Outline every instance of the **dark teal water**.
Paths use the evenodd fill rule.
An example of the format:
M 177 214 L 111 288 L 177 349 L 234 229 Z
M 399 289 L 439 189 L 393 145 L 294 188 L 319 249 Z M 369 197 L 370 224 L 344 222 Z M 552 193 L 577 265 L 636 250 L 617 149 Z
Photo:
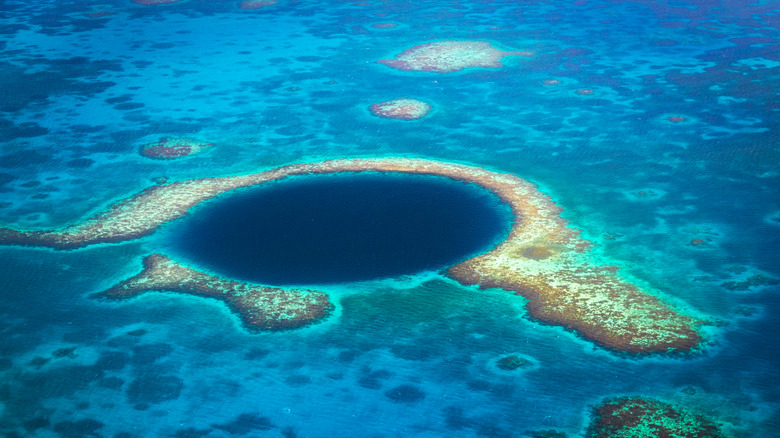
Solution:
M 780 352 L 777 345 L 780 265 L 780 163 L 777 86 L 780 73 L 780 4 L 776 1 L 410 1 L 332 2 L 285 0 L 265 9 L 242 10 L 236 1 L 200 0 L 146 7 L 127 1 L 4 1 L 0 9 L 0 226 L 36 229 L 62 226 L 94 214 L 164 177 L 171 180 L 252 173 L 291 163 L 348 157 L 418 157 L 480 166 L 529 179 L 563 208 L 563 216 L 595 244 L 595 256 L 637 282 L 653 285 L 676 307 L 707 320 L 705 346 L 691 357 L 626 358 L 559 328 L 531 320 L 521 299 L 505 292 L 464 287 L 442 275 L 436 262 L 370 281 L 324 284 L 337 309 L 329 320 L 302 330 L 250 335 L 225 307 L 208 300 L 156 292 L 122 303 L 99 302 L 88 297 L 140 271 L 143 256 L 175 248 L 171 232 L 195 215 L 137 241 L 65 251 L 0 246 L 0 435 L 11 437 L 228 437 L 446 436 L 495 437 L 584 436 L 594 405 L 609 397 L 645 396 L 682 406 L 719 422 L 726 437 L 780 437 Z M 484 40 L 504 49 L 533 51 L 532 58 L 504 58 L 504 68 L 467 70 L 450 74 L 401 72 L 377 63 L 416 45 L 439 40 Z M 215 144 L 198 155 L 175 161 L 152 161 L 138 154 L 141 146 L 165 136 L 192 137 Z M 416 98 L 432 104 L 430 116 L 410 123 L 371 116 L 369 105 L 395 98 Z M 509 373 L 496 369 L 495 361 L 511 353 L 528 357 L 534 366 Z M 490 211 L 458 203 L 475 215 Z M 373 27 L 391 21 L 396 28 Z
M 177 254 L 201 267 L 228 277 L 264 284 L 291 285 L 350 282 L 417 274 L 423 271 L 439 271 L 487 250 L 505 238 L 513 220 L 509 208 L 494 195 L 471 184 L 430 176 L 364 174 L 360 175 L 331 175 L 297 178 L 239 192 L 203 205 L 178 224 L 172 227 L 170 239 Z

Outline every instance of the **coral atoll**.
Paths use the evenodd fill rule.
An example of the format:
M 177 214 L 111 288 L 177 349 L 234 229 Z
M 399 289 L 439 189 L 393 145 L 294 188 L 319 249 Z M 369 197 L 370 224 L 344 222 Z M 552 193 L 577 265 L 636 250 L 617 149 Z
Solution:
M 184 216 L 192 207 L 222 193 L 296 175 L 370 171 L 442 176 L 455 180 L 476 184 L 494 193 L 511 208 L 514 219 L 508 238 L 491 250 L 449 268 L 446 273 L 463 284 L 502 289 L 526 298 L 528 311 L 535 318 L 546 323 L 563 326 L 605 347 L 629 353 L 684 352 L 697 348 L 703 339 L 697 330 L 702 321 L 680 313 L 657 297 L 654 290 L 643 290 L 625 280 L 614 266 L 597 265 L 589 254 L 590 242 L 581 238 L 578 231 L 569 227 L 560 214 L 562 210 L 532 184 L 514 175 L 495 172 L 478 167 L 419 159 L 387 158 L 383 159 L 344 159 L 290 165 L 250 175 L 196 179 L 154 186 L 114 205 L 107 211 L 77 224 L 57 230 L 23 231 L 0 227 L 0 243 L 43 246 L 59 249 L 77 248 L 99 243 L 125 241 L 147 235 L 165 223 Z

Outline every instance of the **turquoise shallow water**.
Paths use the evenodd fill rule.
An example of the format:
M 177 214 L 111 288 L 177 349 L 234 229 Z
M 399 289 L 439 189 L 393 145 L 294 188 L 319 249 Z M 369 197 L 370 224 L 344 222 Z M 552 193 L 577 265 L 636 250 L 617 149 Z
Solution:
M 464 287 L 436 272 L 324 287 L 336 304 L 335 314 L 323 323 L 295 331 L 250 335 L 223 305 L 204 299 L 153 293 L 122 303 L 104 303 L 88 297 L 139 271 L 142 257 L 167 245 L 163 231 L 135 241 L 70 251 L 0 246 L 0 430 L 4 436 L 127 437 L 530 436 L 547 429 L 568 437 L 584 436 L 593 406 L 609 396 L 644 396 L 678 404 L 719 422 L 727 437 L 773 437 L 780 434 L 777 294 L 780 275 L 780 220 L 777 82 L 780 71 L 778 2 L 527 1 L 323 2 L 283 0 L 267 9 L 241 10 L 236 2 L 208 0 L 144 7 L 125 0 L 2 2 L 0 33 L 0 225 L 32 229 L 63 226 L 98 212 L 164 177 L 171 180 L 255 172 L 290 163 L 330 158 L 405 156 L 459 162 L 515 174 L 535 183 L 564 209 L 563 216 L 596 245 L 595 254 L 640 284 L 653 284 L 679 309 L 712 321 L 703 350 L 689 357 L 627 357 L 597 346 L 561 328 L 541 324 L 528 317 L 522 300 L 505 292 Z M 377 63 L 418 44 L 442 40 L 484 40 L 504 49 L 533 51 L 535 56 L 505 58 L 504 67 L 448 73 L 402 72 Z M 194 137 L 215 145 L 187 159 L 157 162 L 139 155 L 141 146 L 165 136 Z M 420 99 L 434 106 L 427 118 L 407 122 L 374 117 L 368 106 L 399 97 Z M 531 359 L 533 366 L 509 373 L 496 368 L 494 361 L 512 352 Z M 395 22 L 396 28 L 373 28 L 373 24 Z

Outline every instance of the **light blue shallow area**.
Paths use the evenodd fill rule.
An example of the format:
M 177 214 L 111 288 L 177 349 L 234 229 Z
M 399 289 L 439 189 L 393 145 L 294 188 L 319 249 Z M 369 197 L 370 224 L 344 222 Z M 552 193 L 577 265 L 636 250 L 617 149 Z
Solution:
M 0 246 L 0 435 L 11 437 L 209 437 L 248 436 L 291 437 L 524 437 L 547 431 L 570 437 L 584 436 L 596 404 L 611 397 L 643 396 L 682 406 L 719 423 L 726 437 L 780 437 L 778 285 L 769 284 L 780 277 L 780 164 L 777 85 L 780 74 L 780 37 L 777 1 L 425 1 L 324 2 L 285 0 L 264 9 L 243 10 L 236 1 L 194 0 L 169 5 L 141 6 L 128 0 L 8 2 L 0 3 L 0 226 L 40 230 L 74 223 L 167 177 L 168 181 L 256 172 L 291 163 L 348 157 L 417 157 L 479 166 L 529 179 L 564 209 L 562 215 L 596 245 L 593 256 L 604 263 L 617 264 L 627 279 L 654 287 L 683 312 L 709 320 L 703 349 L 687 357 L 628 357 L 598 346 L 560 327 L 541 324 L 528 316 L 523 299 L 506 292 L 465 287 L 437 272 L 324 287 L 337 309 L 325 322 L 295 331 L 249 334 L 225 306 L 211 300 L 154 292 L 126 302 L 106 303 L 88 297 L 140 271 L 142 257 L 166 246 L 163 232 L 134 241 L 70 251 Z M 482 40 L 506 50 L 531 51 L 533 57 L 504 57 L 504 67 L 448 73 L 402 72 L 378 63 L 416 45 L 441 40 Z M 140 147 L 166 136 L 199 138 L 215 145 L 186 159 L 159 162 L 141 156 Z M 432 104 L 432 113 L 416 122 L 373 117 L 369 105 L 396 98 L 415 98 Z M 523 354 L 534 366 L 509 373 L 496 368 L 496 361 L 509 354 Z M 373 28 L 373 24 L 395 22 L 395 28 Z

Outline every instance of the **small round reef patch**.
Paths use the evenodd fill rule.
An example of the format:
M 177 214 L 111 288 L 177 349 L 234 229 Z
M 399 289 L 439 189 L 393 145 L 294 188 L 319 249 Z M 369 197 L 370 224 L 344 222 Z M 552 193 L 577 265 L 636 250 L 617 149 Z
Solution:
M 486 68 L 499 68 L 503 67 L 501 59 L 506 56 L 532 56 L 532 53 L 516 51 L 510 52 L 501 50 L 493 46 L 488 41 L 438 41 L 415 46 L 397 55 L 392 59 L 382 59 L 377 62 L 399 70 L 408 71 L 422 71 L 442 73 L 456 72 L 464 69 L 477 67 Z
M 167 160 L 181 158 L 195 154 L 207 147 L 213 145 L 213 143 L 206 143 L 199 140 L 188 138 L 163 138 L 156 142 L 148 144 L 142 147 L 141 153 L 146 157 L 154 159 Z
M 596 408 L 596 417 L 589 427 L 586 437 L 591 438 L 652 437 L 711 438 L 718 438 L 723 436 L 715 424 L 699 415 L 691 413 L 679 407 L 657 401 L 635 397 L 626 397 L 606 401 Z
M 239 7 L 242 9 L 258 9 L 278 4 L 278 0 L 246 0 L 239 3 Z
M 426 116 L 431 111 L 431 105 L 425 102 L 414 99 L 400 98 L 371 105 L 370 110 L 374 115 L 385 118 L 404 120 L 415 120 Z
M 496 367 L 501 370 L 506 371 L 514 371 L 518 369 L 531 367 L 535 364 L 530 360 L 517 354 L 512 354 L 499 358 L 496 362 Z

